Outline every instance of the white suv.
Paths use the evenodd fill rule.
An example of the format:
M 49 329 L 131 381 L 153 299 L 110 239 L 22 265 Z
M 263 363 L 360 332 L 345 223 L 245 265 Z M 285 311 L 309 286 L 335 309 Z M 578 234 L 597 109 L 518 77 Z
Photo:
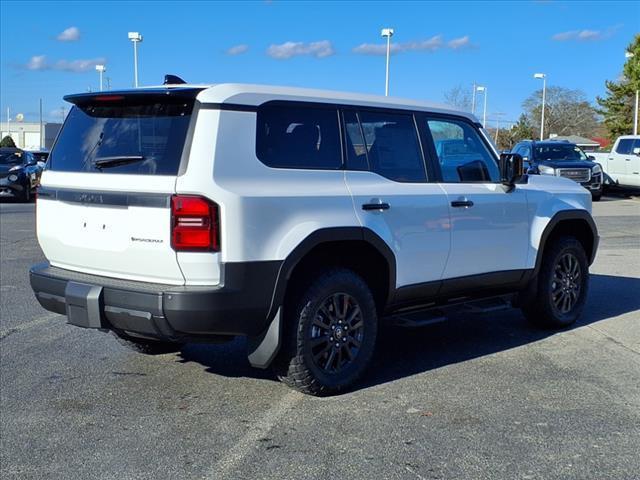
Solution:
M 589 271 L 599 240 L 591 214 L 591 194 L 575 182 L 563 178 L 521 175 L 522 161 L 518 155 L 499 156 L 474 116 L 424 103 L 364 95 L 266 86 L 227 84 L 199 86 L 178 84 L 126 91 L 65 96 L 73 105 L 43 173 L 37 201 L 37 236 L 48 263 L 31 267 L 31 285 L 43 308 L 66 315 L 70 324 L 109 331 L 139 351 L 155 353 L 179 349 L 185 342 L 217 342 L 247 335 L 250 364 L 263 369 L 271 365 L 286 384 L 310 394 L 328 394 L 347 388 L 363 373 L 374 351 L 379 324 L 384 321 L 420 325 L 441 318 L 453 305 L 511 301 L 537 324 L 560 327 L 574 323 L 585 305 Z

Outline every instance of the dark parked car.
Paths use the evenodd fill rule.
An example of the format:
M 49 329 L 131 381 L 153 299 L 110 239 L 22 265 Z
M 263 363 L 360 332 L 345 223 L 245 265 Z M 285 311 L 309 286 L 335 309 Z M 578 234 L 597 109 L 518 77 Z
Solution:
M 603 174 L 601 166 L 595 162 L 593 157 L 589 157 L 575 144 L 564 141 L 534 141 L 529 140 L 520 142 L 512 149 L 512 153 L 517 153 L 523 157 L 525 173 L 532 174 L 553 175 L 565 177 L 575 181 L 591 192 L 594 201 L 599 201 L 603 191 Z
M 0 198 L 12 198 L 27 202 L 31 200 L 32 195 L 39 182 L 40 176 L 43 168 L 38 165 L 38 161 L 31 153 L 15 148 L 0 148 Z
M 43 150 L 32 150 L 28 152 L 31 153 L 35 158 L 39 164 L 44 167 L 49 155 L 49 151 Z

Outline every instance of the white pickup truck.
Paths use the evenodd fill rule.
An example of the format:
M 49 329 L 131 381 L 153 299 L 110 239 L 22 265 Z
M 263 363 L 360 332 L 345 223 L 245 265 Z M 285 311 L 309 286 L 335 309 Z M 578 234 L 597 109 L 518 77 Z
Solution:
M 630 135 L 626 136 L 620 136 L 615 142 L 611 151 L 612 152 L 596 153 L 589 152 L 589 155 L 594 157 L 595 161 L 600 164 L 610 184 L 628 187 L 635 187 L 640 188 L 640 135 Z

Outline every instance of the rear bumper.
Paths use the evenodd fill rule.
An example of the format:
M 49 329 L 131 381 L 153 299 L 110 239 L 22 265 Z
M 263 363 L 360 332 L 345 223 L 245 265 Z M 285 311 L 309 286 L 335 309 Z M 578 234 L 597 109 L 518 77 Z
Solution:
M 258 335 L 266 329 L 270 321 L 269 314 L 277 277 L 282 261 L 232 263 L 222 265 L 223 283 L 216 287 L 186 287 L 129 281 L 80 273 L 51 266 L 47 263 L 36 265 L 30 269 L 30 283 L 38 301 L 45 309 L 67 316 L 70 323 L 82 327 L 121 331 L 138 336 L 173 341 L 203 341 L 224 335 Z

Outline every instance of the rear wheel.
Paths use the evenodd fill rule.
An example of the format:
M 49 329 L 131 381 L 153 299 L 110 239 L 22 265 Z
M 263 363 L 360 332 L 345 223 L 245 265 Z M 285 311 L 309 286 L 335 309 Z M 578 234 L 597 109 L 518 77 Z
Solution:
M 535 280 L 536 294 L 528 299 L 527 303 L 523 307 L 523 311 L 528 320 L 539 326 L 555 328 L 564 328 L 574 323 L 580 315 L 585 306 L 589 283 L 589 277 L 587 256 L 581 243 L 573 237 L 558 237 L 544 254 L 540 273 Z
M 273 367 L 279 379 L 289 386 L 304 393 L 315 395 L 324 395 L 336 393 L 349 387 L 361 376 L 370 362 L 375 346 L 378 325 L 376 307 L 371 291 L 363 279 L 352 271 L 344 269 L 332 269 L 321 274 L 288 305 L 285 321 L 284 343 Z
M 176 352 L 182 349 L 183 345 L 182 343 L 169 342 L 144 339 L 130 336 L 123 332 L 118 332 L 112 331 L 119 343 L 139 353 L 150 355 L 158 355 Z

